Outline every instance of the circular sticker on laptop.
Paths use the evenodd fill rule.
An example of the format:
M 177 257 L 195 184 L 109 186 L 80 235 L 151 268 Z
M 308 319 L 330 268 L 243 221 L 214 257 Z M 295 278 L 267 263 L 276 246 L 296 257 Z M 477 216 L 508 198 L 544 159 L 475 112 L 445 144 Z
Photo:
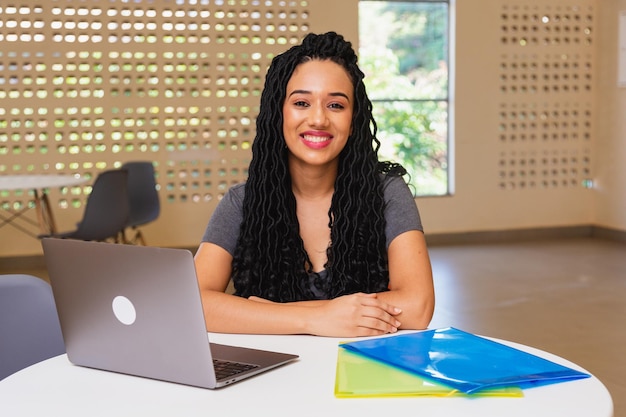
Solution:
M 123 296 L 117 296 L 113 299 L 112 306 L 113 312 L 116 318 L 122 323 L 126 325 L 131 325 L 135 322 L 136 318 L 136 311 L 134 306 L 131 301 L 127 298 Z

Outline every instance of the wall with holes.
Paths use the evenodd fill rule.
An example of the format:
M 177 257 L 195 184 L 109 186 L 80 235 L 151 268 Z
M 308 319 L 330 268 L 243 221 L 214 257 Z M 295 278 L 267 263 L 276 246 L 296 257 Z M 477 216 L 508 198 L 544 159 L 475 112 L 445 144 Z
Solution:
M 230 185 L 245 179 L 259 96 L 265 71 L 272 57 L 311 31 L 337 30 L 357 42 L 357 1 L 215 0 L 146 2 L 54 0 L 36 6 L 25 0 L 0 9 L 0 173 L 78 173 L 89 177 L 129 160 L 148 159 L 155 162 L 163 205 L 161 219 L 144 230 L 149 245 L 196 247 L 215 204 Z M 626 231 L 624 177 L 626 96 L 616 85 L 617 13 L 626 7 L 625 0 L 602 2 L 595 0 L 526 0 L 522 1 L 478 0 L 456 2 L 456 89 L 454 94 L 453 195 L 417 200 L 427 233 L 449 233 L 595 224 Z M 60 230 L 71 229 L 80 218 L 89 184 L 49 191 Z M 38 241 L 6 227 L 0 229 L 0 256 L 40 254 Z M 4 209 L 20 209 L 31 203 L 29 192 L 0 192 L 0 203 Z
M 456 88 L 456 191 L 454 204 L 425 201 L 424 209 L 445 207 L 447 216 L 436 216 L 437 227 L 458 231 L 510 229 L 588 224 L 592 217 L 595 122 L 595 65 L 597 46 L 594 30 L 597 26 L 595 1 L 579 1 L 489 1 L 479 8 L 464 2 L 457 2 Z
M 323 12 L 329 1 L 213 1 L 203 0 L 146 2 L 53 0 L 39 4 L 24 0 L 0 6 L 0 174 L 79 174 L 88 178 L 132 160 L 154 161 L 162 204 L 162 213 L 158 221 L 145 228 L 148 244 L 168 246 L 197 246 L 211 212 L 228 187 L 246 178 L 256 114 L 266 69 L 274 55 L 299 42 L 307 32 L 341 26 L 356 34 L 356 19 L 348 25 L 340 24 L 338 16 L 327 18 Z M 90 180 L 85 185 L 48 190 L 59 230 L 72 230 L 80 219 L 91 184 Z M 1 228 L 0 256 L 41 252 L 38 241 L 9 226 Z M 33 206 L 30 190 L 0 191 L 0 205 L 5 215 Z M 355 11 L 356 3 L 346 1 L 345 6 Z
M 480 2 L 457 2 L 455 165 L 456 190 L 453 197 L 417 200 L 429 231 L 437 233 L 552 227 L 595 224 L 614 229 L 626 230 L 624 170 L 618 160 L 626 158 L 626 150 L 623 138 L 624 122 L 619 114 L 625 114 L 624 91 L 616 86 L 617 17 L 618 3 L 587 0 L 534 1 L 493 1 Z
M 621 80 L 626 76 L 626 0 L 603 2 L 598 14 L 598 19 L 603 23 L 598 33 L 599 51 L 596 63 L 598 70 L 597 84 L 599 92 L 597 102 L 597 136 L 594 147 L 597 162 L 594 171 L 594 223 L 611 229 L 626 230 L 626 159 L 626 90 L 626 85 L 617 86 L 618 68 L 621 67 Z M 618 25 L 621 18 L 622 26 Z

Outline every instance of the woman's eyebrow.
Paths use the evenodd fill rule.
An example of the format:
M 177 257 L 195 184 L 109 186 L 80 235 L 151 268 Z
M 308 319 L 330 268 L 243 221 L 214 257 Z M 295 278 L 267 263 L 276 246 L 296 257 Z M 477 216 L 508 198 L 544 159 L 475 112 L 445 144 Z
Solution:
M 305 90 L 293 90 L 289 95 L 289 97 L 295 94 L 312 94 L 311 91 Z
M 331 96 L 343 97 L 349 102 L 350 100 L 347 94 L 346 94 L 342 92 L 335 92 L 328 94 Z
M 295 94 L 303 94 L 308 95 L 312 94 L 312 92 L 308 90 L 304 90 L 300 89 L 299 90 L 295 90 L 290 93 L 289 96 L 290 97 Z M 335 96 L 339 97 L 343 97 L 347 100 L 350 101 L 348 95 L 342 92 L 332 92 L 328 95 L 335 97 Z

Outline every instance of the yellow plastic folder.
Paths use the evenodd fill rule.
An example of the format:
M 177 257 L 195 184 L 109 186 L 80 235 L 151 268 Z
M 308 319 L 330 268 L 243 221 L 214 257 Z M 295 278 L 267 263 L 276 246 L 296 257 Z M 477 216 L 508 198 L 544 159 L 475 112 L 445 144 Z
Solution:
M 399 368 L 380 362 L 339 347 L 338 352 L 335 386 L 335 397 L 342 398 L 384 397 L 417 396 L 433 396 L 442 397 L 451 396 L 474 397 L 523 397 L 523 391 L 518 387 L 507 387 L 488 389 L 472 394 L 466 394 L 456 389 L 440 384 Z

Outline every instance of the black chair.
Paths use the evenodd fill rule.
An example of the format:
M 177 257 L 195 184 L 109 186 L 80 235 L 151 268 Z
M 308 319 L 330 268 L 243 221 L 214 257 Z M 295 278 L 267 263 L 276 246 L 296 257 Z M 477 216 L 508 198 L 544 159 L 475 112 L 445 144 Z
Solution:
M 65 348 L 53 295 L 50 285 L 42 279 L 30 275 L 18 274 L 0 275 L 0 380 L 26 367 L 52 357 L 65 353 Z
M 82 220 L 77 225 L 77 230 L 38 236 L 41 238 L 48 237 L 64 238 L 93 241 L 101 241 L 112 240 L 118 243 L 120 234 L 128 222 L 129 214 L 128 189 L 127 183 L 128 179 L 128 171 L 124 169 L 103 171 L 97 176 L 87 200 Z
M 125 243 L 146 245 L 142 231 L 138 227 L 154 221 L 160 216 L 160 203 L 155 176 L 155 170 L 152 162 L 146 161 L 133 161 L 122 164 L 122 168 L 128 171 L 129 218 L 127 223 L 122 231 L 122 241 Z

